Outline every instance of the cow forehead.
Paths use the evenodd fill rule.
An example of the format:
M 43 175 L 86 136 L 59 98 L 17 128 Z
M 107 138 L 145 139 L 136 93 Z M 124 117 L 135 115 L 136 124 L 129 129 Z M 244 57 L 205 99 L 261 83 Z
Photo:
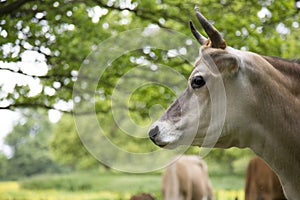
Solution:
M 209 47 L 201 47 L 199 50 L 199 59 L 206 56 L 212 56 L 213 58 L 213 55 L 218 54 L 228 54 L 241 55 L 247 52 L 245 51 L 243 51 L 235 49 L 231 47 L 227 46 L 226 49 L 213 48 Z
M 257 54 L 251 52 L 240 50 L 238 50 L 229 46 L 227 46 L 226 49 L 219 49 L 208 47 L 201 47 L 199 51 L 199 56 L 196 60 L 194 64 L 195 69 L 196 68 L 199 67 L 202 69 L 202 67 L 200 67 L 205 61 L 213 61 L 214 55 L 219 54 L 231 54 L 238 58 L 239 58 L 241 66 L 239 67 L 243 67 L 244 63 L 244 61 L 251 59 L 253 61 L 254 61 L 259 58 L 257 56 Z M 205 65 L 207 65 L 210 63 L 206 62 Z
M 222 49 L 219 49 L 207 47 L 202 48 L 202 46 L 199 51 L 199 56 L 196 60 L 194 66 L 193 73 L 192 71 L 191 76 L 199 75 L 212 74 L 218 74 L 219 71 L 218 70 L 213 59 L 215 56 L 213 55 L 220 54 L 228 54 L 228 52 Z
M 205 60 L 203 59 L 208 60 L 208 57 L 213 58 L 213 55 L 216 54 L 223 54 L 227 53 L 226 51 L 222 49 L 218 49 L 209 47 L 201 47 L 199 50 L 199 56 L 196 60 L 194 66 L 196 67 L 200 65 L 200 64 Z

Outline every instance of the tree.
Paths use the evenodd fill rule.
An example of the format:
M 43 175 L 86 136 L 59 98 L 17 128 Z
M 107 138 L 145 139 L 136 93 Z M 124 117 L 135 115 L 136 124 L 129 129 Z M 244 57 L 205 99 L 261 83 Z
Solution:
M 74 104 L 84 102 L 93 104 L 100 120 L 109 119 L 106 126 L 109 137 L 114 138 L 116 143 L 127 149 L 142 151 L 139 147 L 143 145 L 152 150 L 152 146 L 135 138 L 131 140 L 125 139 L 126 136 L 120 136 L 121 130 L 111 131 L 111 125 L 120 125 L 114 122 L 111 104 L 114 90 L 119 80 L 132 70 L 138 68 L 144 63 L 150 68 L 160 65 L 168 65 L 187 78 L 193 67 L 192 64 L 182 59 L 178 56 L 169 55 L 171 51 L 146 47 L 130 52 L 126 52 L 121 57 L 110 63 L 98 84 L 95 91 L 90 91 L 82 81 L 82 92 L 75 91 L 77 95 L 73 97 L 74 87 L 80 77 L 89 80 L 94 77 L 92 72 L 85 77 L 81 77 L 79 72 L 81 65 L 89 61 L 85 59 L 91 51 L 96 50 L 99 43 L 124 31 L 142 27 L 155 27 L 172 29 L 183 34 L 192 39 L 188 24 L 189 20 L 197 21 L 193 9 L 195 4 L 199 5 L 201 12 L 208 18 L 213 20 L 214 24 L 223 34 L 227 44 L 235 48 L 253 51 L 261 54 L 294 58 L 299 55 L 300 20 L 299 7 L 299 1 L 253 1 L 211 0 L 207 1 L 189 0 L 89 0 L 85 1 L 75 0 L 38 1 L 26 0 L 5 0 L 0 2 L 0 53 L 2 60 L 0 64 L 0 74 L 4 78 L 14 74 L 9 81 L 18 80 L 9 87 L 0 87 L 0 109 L 38 108 L 55 109 L 65 112 L 72 113 Z M 55 132 L 54 140 L 52 140 L 51 147 L 57 159 L 74 167 L 90 164 L 95 165 L 94 160 L 86 157 L 87 153 L 83 148 L 75 132 L 71 118 L 64 116 Z M 140 124 L 149 122 L 151 117 L 149 111 L 158 104 L 166 108 L 175 97 L 174 92 L 157 85 L 146 87 L 141 87 L 133 93 L 128 106 L 130 117 Z M 189 49 L 183 39 L 182 46 L 188 55 L 195 58 L 197 49 Z M 19 80 L 25 78 L 35 83 L 36 90 Z M 160 74 L 156 76 L 169 80 L 174 79 L 166 74 Z M 76 159 L 76 155 L 80 155 L 87 160 L 81 162 Z M 126 49 L 126 44 L 116 40 L 115 43 Z M 151 69 L 138 75 L 146 78 Z M 84 113 L 84 107 L 79 114 L 91 114 L 90 110 Z M 228 160 L 236 156 L 228 154 Z M 173 40 L 162 40 L 161 42 L 173 42 Z M 34 60 L 27 59 L 34 54 Z M 132 36 L 130 40 L 135 41 L 136 37 Z M 199 24 L 195 23 L 197 27 L 201 30 Z M 123 100 L 123 96 L 119 96 L 119 100 Z M 63 144 L 70 144 L 66 148 Z M 134 79 L 130 84 L 134 84 Z M 112 49 L 107 48 L 108 52 Z
M 2 90 L 0 109 L 11 109 L 27 107 L 40 107 L 48 109 L 54 108 L 69 112 L 73 109 L 60 106 L 62 102 L 71 104 L 73 85 L 77 78 L 79 68 L 84 59 L 97 44 L 107 38 L 123 31 L 139 27 L 146 27 L 150 24 L 172 29 L 191 36 L 188 26 L 188 21 L 195 18 L 193 8 L 195 4 L 199 5 L 203 14 L 216 22 L 216 26 L 224 34 L 228 44 L 238 49 L 242 48 L 264 54 L 287 57 L 300 54 L 296 45 L 299 38 L 299 6 L 295 7 L 295 1 L 274 2 L 264 1 L 227 1 L 213 0 L 200 2 L 195 0 L 158 1 L 154 0 L 117 1 L 101 0 L 75 1 L 77 0 L 38 1 L 24 0 L 19 1 L 7 0 L 1 2 L 0 7 L 1 22 L 0 27 L 0 53 L 3 59 L 0 67 L 1 73 L 8 72 L 32 79 L 40 83 L 41 87 L 38 92 L 32 93 L 31 89 L 19 83 L 15 86 L 13 91 Z M 153 51 L 157 56 L 152 57 L 144 51 L 129 54 L 122 59 L 113 62 L 108 74 L 104 77 L 106 81 L 99 85 L 103 90 L 103 96 L 104 100 L 100 102 L 98 112 L 106 112 L 109 107 L 109 98 L 117 80 L 131 68 L 138 65 L 130 62 L 130 57 L 138 58 L 142 56 L 153 63 L 167 64 L 186 76 L 192 67 L 183 67 L 183 63 L 173 58 L 166 57 L 166 52 Z M 31 72 L 19 65 L 12 68 L 11 62 L 20 62 L 22 58 L 28 51 L 38 52 L 39 58 L 36 62 L 47 64 L 48 68 L 46 73 L 38 74 Z M 155 96 L 151 99 L 159 101 L 162 95 Z M 145 95 L 140 95 L 141 100 Z
M 4 154 L 0 153 L 0 179 L 4 179 L 7 178 L 8 165 L 7 158 Z
M 61 119 L 54 127 L 54 134 L 52 138 L 51 137 L 50 148 L 51 152 L 56 160 L 60 163 L 69 166 L 73 169 L 80 169 L 98 167 L 100 163 L 98 163 L 96 159 L 86 150 L 81 141 L 77 133 L 75 123 L 74 125 L 74 120 L 72 116 L 65 114 Z
M 47 118 L 43 112 L 24 111 L 22 120 L 13 128 L 12 132 L 7 135 L 5 139 L 5 143 L 12 149 L 12 153 L 11 157 L 7 160 L 6 169 L 7 173 L 5 177 L 16 178 L 24 176 L 29 176 L 35 174 L 50 172 L 59 172 L 62 168 L 57 164 L 53 160 L 50 154 L 48 146 L 49 144 L 49 140 L 52 134 L 52 125 Z

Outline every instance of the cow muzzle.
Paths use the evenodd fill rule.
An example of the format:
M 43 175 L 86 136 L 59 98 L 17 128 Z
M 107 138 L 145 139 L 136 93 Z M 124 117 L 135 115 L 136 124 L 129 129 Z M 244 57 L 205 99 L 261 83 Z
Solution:
M 176 134 L 170 134 L 175 132 L 174 131 L 168 123 L 164 121 L 160 121 L 160 120 L 156 122 L 155 122 L 150 129 L 148 134 L 153 143 L 162 148 L 172 149 L 174 145 L 173 144 L 177 142 L 178 138 L 177 136 L 176 138 Z
M 149 137 L 155 144 L 155 139 L 156 137 L 159 133 L 159 127 L 157 126 L 153 127 L 155 128 L 150 129 L 149 133 Z
M 162 148 L 168 145 L 170 143 L 166 142 L 163 142 L 159 140 L 160 131 L 158 126 L 157 125 L 153 128 L 151 128 L 148 134 L 149 134 L 149 138 L 151 139 L 153 143 Z

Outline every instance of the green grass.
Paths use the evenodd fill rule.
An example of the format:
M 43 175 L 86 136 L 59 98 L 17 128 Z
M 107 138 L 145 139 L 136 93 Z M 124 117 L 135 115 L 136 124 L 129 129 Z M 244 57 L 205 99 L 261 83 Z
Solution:
M 90 172 L 75 172 L 67 174 L 53 175 L 40 175 L 25 179 L 18 182 L 0 182 L 0 199 L 3 200 L 9 199 L 20 200 L 48 200 L 52 199 L 67 200 L 82 200 L 80 199 L 89 200 L 128 200 L 131 195 L 144 192 L 154 194 L 158 200 L 162 199 L 160 190 L 161 186 L 161 174 L 157 173 L 145 174 L 131 174 L 107 172 L 92 171 Z M 227 175 L 225 176 L 210 176 L 213 185 L 217 200 L 225 200 L 233 199 L 237 196 L 239 196 L 239 200 L 243 199 L 244 177 L 240 176 Z
M 91 172 L 74 172 L 69 174 L 55 175 L 42 175 L 36 176 L 29 178 L 20 181 L 21 187 L 25 189 L 52 189 L 70 191 L 105 191 L 107 190 L 115 192 L 126 192 L 130 191 L 134 192 L 145 191 L 158 191 L 160 187 L 160 174 L 130 174 L 122 173 L 102 172 L 98 172 L 95 171 Z
M 0 182 L 0 199 L 3 200 L 124 200 L 128 200 L 131 194 L 129 193 L 125 193 L 106 191 L 97 191 L 99 192 L 93 191 L 76 191 L 70 192 L 72 191 L 50 190 L 29 190 L 23 189 L 18 187 L 18 183 L 14 181 L 14 185 L 15 185 L 14 189 L 11 188 L 3 191 L 1 188 L 6 185 L 6 182 Z
M 214 189 L 217 190 L 240 190 L 244 188 L 244 176 L 236 175 L 228 175 L 224 176 L 210 176 L 210 179 L 212 183 Z

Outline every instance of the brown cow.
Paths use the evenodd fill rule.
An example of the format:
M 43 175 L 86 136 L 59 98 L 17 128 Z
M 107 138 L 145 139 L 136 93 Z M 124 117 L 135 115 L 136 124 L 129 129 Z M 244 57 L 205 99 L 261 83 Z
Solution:
M 300 195 L 300 106 L 300 62 L 298 61 L 260 55 L 255 53 L 235 49 L 227 45 L 222 35 L 200 12 L 198 7 L 195 7 L 196 15 L 200 23 L 209 37 L 205 38 L 196 30 L 194 24 L 190 22 L 191 31 L 201 45 L 198 58 L 187 82 L 187 87 L 183 92 L 156 122 L 150 127 L 149 137 L 158 146 L 169 149 L 184 145 L 191 145 L 212 148 L 210 147 L 226 148 L 235 147 L 251 149 L 268 163 L 280 178 L 286 197 L 291 200 L 299 199 Z
M 156 200 L 156 198 L 151 194 L 150 194 L 143 193 L 138 195 L 134 195 L 129 199 L 132 200 Z
M 277 176 L 274 172 L 262 159 L 258 157 L 253 157 L 250 161 L 248 165 L 246 176 L 245 196 L 245 200 L 281 200 L 286 199 L 284 195 L 282 187 L 279 180 Z
M 193 200 L 206 199 L 208 200 L 213 199 L 213 193 L 207 170 L 206 162 L 196 156 L 182 156 L 174 163 L 168 167 L 166 169 L 163 174 L 162 183 L 162 191 L 164 200 Z

